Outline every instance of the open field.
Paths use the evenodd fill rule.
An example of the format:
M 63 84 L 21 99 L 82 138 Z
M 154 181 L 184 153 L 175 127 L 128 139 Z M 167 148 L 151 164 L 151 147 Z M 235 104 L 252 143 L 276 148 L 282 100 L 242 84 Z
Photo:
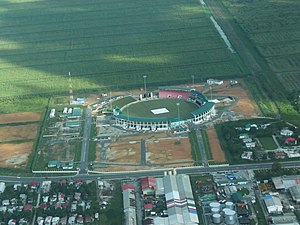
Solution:
M 130 142 L 116 142 L 118 143 L 113 143 L 110 145 L 106 155 L 106 160 L 107 162 L 124 163 L 129 163 L 138 164 L 140 161 L 140 146 L 141 146 L 140 142 L 128 143 Z
M 71 161 L 75 159 L 76 145 L 71 143 L 61 142 L 60 143 L 56 143 L 50 144 L 46 146 L 42 146 L 42 151 L 44 159 L 46 159 L 46 163 L 49 161 L 53 160 L 60 161 Z
M 18 123 L 23 122 L 39 121 L 40 119 L 41 113 L 37 112 L 22 112 L 20 113 L 2 114 L 1 113 L 0 120 L 0 124 Z
M 239 84 L 238 85 L 230 86 L 229 81 L 224 81 L 224 84 L 219 86 L 212 87 L 213 95 L 220 96 L 233 96 L 238 98 L 239 100 L 235 106 L 229 109 L 250 117 L 260 115 L 260 113 L 258 107 L 247 90 L 246 86 L 243 80 L 238 80 Z M 209 95 L 209 90 L 207 90 L 206 94 Z
M 0 126 L 0 142 L 16 141 L 20 140 L 24 140 L 35 139 L 37 135 L 39 125 L 37 124 L 26 124 L 28 125 L 9 126 Z
M 132 86 L 143 86 L 142 74 L 147 74 L 147 84 L 152 85 L 170 82 L 177 83 L 191 82 L 191 75 L 195 75 L 195 81 L 199 80 L 204 77 L 240 77 L 245 74 L 242 68 L 238 65 L 214 27 L 209 18 L 208 12 L 196 0 L 160 1 L 156 0 L 152 1 L 89 0 L 59 1 L 48 1 L 0 1 L 1 16 L 0 52 L 0 96 L 18 96 L 42 93 L 66 93 L 68 89 L 68 71 L 72 74 L 73 90 L 96 89 L 103 87 L 118 88 Z
M 191 151 L 191 146 L 188 138 L 179 138 L 177 139 L 160 139 L 156 141 L 150 140 L 146 142 L 147 150 L 147 160 L 149 163 L 160 164 L 175 162 L 184 162 L 193 161 Z M 193 163 L 190 164 L 193 165 Z
M 213 161 L 218 162 L 225 162 L 226 160 L 225 155 L 220 145 L 219 141 L 218 136 L 214 127 L 210 127 L 206 129 L 207 134 L 211 151 L 213 156 Z
M 280 114 L 281 118 L 299 126 L 300 115 L 292 104 L 291 95 L 291 91 L 299 90 L 300 55 L 299 22 L 300 1 L 246 1 L 224 0 L 221 1 L 209 0 L 226 14 L 226 22 L 231 24 L 235 29 L 241 39 L 247 48 L 239 53 L 245 56 L 251 54 L 255 60 L 251 62 L 242 56 L 250 68 L 252 67 L 254 84 L 252 87 L 253 95 L 260 91 L 256 96 L 265 110 L 265 115 L 270 115 L 274 117 Z M 273 105 L 267 102 L 272 101 Z M 274 110 L 274 104 L 277 109 Z
M 13 144 L 0 144 L 0 152 L 1 156 L 0 161 L 0 167 L 9 168 L 18 168 L 25 167 L 27 162 L 28 157 L 32 150 L 33 144 L 33 142 L 25 142 L 27 143 Z
M 272 137 L 261 137 L 260 136 L 259 141 L 262 145 L 264 149 L 269 150 L 273 150 L 277 148 L 278 147 L 274 141 Z

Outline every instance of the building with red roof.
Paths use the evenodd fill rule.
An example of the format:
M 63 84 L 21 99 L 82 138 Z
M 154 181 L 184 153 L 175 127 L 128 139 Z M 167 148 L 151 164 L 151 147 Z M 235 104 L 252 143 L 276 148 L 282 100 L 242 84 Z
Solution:
M 285 140 L 285 144 L 296 144 L 296 139 L 292 137 L 287 138 Z
M 275 154 L 275 158 L 278 159 L 284 159 L 286 156 L 287 155 L 283 152 L 276 152 Z
M 156 179 L 154 177 L 148 176 L 146 177 L 144 177 L 140 179 L 141 185 L 141 189 L 143 193 L 143 195 L 153 195 L 155 193 L 156 187 Z
M 145 211 L 151 211 L 153 208 L 153 204 L 144 204 L 144 207 Z
M 122 191 L 127 190 L 127 189 L 134 190 L 135 188 L 133 184 L 124 184 L 126 185 L 122 185 Z
M 33 207 L 32 205 L 24 205 L 23 210 L 26 211 L 32 211 Z

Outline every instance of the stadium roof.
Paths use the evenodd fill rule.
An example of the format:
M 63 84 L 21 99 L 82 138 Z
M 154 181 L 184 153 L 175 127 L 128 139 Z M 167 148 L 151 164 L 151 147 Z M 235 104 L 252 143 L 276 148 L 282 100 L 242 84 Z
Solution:
M 175 86 L 161 86 L 157 88 L 160 90 L 178 90 L 189 91 L 193 91 L 196 89 L 192 88 L 188 88 Z
M 212 102 L 206 102 L 204 105 L 197 109 L 192 112 L 191 113 L 195 116 L 201 114 L 210 110 L 215 104 Z
M 127 120 L 129 120 L 139 122 L 164 122 L 168 120 L 166 117 L 158 118 L 147 118 L 139 117 L 129 116 L 126 114 L 120 113 L 116 118 Z

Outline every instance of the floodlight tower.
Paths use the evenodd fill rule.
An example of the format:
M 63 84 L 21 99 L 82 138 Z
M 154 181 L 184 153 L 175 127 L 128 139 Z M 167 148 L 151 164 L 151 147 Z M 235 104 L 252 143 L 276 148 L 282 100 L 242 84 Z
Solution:
M 180 102 L 176 103 L 177 107 L 178 115 L 178 123 L 180 120 L 180 103 L 178 103 Z
M 74 98 L 73 95 L 72 85 L 71 72 L 69 72 L 69 92 L 70 104 L 71 106 L 71 102 L 72 103 Z
M 145 75 L 143 76 L 144 80 L 144 91 L 146 94 L 146 80 L 147 76 Z
M 195 76 L 194 75 L 190 76 L 192 77 L 192 84 L 193 86 L 191 87 L 194 87 L 194 80 Z

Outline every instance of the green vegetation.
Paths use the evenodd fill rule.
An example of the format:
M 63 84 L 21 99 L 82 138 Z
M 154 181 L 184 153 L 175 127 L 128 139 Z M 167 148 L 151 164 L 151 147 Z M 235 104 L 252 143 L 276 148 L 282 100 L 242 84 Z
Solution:
M 205 130 L 201 130 L 202 137 L 205 149 L 206 155 L 208 160 L 213 160 L 213 158 L 211 150 L 209 143 L 209 141 L 207 133 Z
M 243 42 L 250 54 L 254 57 L 256 62 L 251 64 L 249 60 L 247 64 L 252 70 L 253 77 L 250 87 L 262 110 L 267 115 L 272 115 L 279 113 L 282 119 L 298 125 L 300 120 L 299 108 L 291 96 L 294 91 L 299 89 L 299 75 L 300 68 L 298 63 L 300 58 L 299 26 L 296 22 L 300 17 L 298 12 L 300 8 L 300 2 L 280 1 L 245 1 L 223 0 L 219 2 L 218 6 L 222 8 L 228 18 L 226 21 L 231 23 L 237 33 Z
M 260 137 L 259 140 L 262 145 L 264 149 L 271 150 L 273 150 L 277 148 L 277 146 L 272 137 Z
M 123 224 L 123 220 L 124 216 L 123 211 L 123 204 L 121 188 L 121 184 L 120 182 L 116 182 L 116 189 L 112 192 L 114 192 L 112 195 L 113 197 L 110 202 L 110 203 L 106 209 L 100 211 L 100 225 L 116 225 Z
M 26 95 L 30 101 L 32 96 L 38 94 L 42 96 L 68 94 L 69 84 L 69 71 L 72 75 L 72 85 L 75 92 L 90 90 L 127 88 L 132 87 L 143 87 L 143 74 L 147 75 L 147 85 L 152 86 L 174 83 L 191 83 L 191 75 L 195 75 L 195 83 L 209 77 L 241 77 L 245 76 L 245 71 L 238 63 L 236 57 L 230 53 L 209 19 L 210 13 L 196 1 L 189 1 L 179 0 L 175 2 L 170 0 L 164 1 L 138 1 L 76 0 L 71 2 L 67 0 L 59 1 L 18 1 L 18 3 L 7 1 L 0 2 L 1 19 L 0 62 L 0 75 L 1 79 L 0 92 L 0 97 L 18 97 Z M 11 110 L 7 105 L 5 112 Z M 40 104 L 40 100 L 35 104 L 30 105 Z
M 252 205 L 254 205 L 254 208 L 256 212 L 258 223 L 260 225 L 267 225 L 266 218 L 265 220 L 264 214 L 261 207 L 259 200 L 256 197 L 256 202 Z
M 196 131 L 193 129 L 192 129 L 189 134 L 189 138 L 191 145 L 192 156 L 194 161 L 196 161 L 195 164 L 196 165 L 200 164 L 200 161 L 202 158 L 200 151 L 200 150 L 196 134 Z
M 178 117 L 178 108 L 179 110 L 179 114 L 180 118 L 186 119 L 192 117 L 191 112 L 199 108 L 196 104 L 187 101 L 183 99 L 171 99 L 167 98 L 165 99 L 160 99 L 145 101 L 138 102 L 124 108 L 123 112 L 126 114 L 128 113 L 131 116 L 143 117 L 152 118 L 173 118 L 177 119 Z M 170 112 L 161 114 L 156 114 L 156 115 L 151 112 L 151 110 L 155 109 L 159 109 L 160 108 L 165 108 Z M 178 103 L 181 105 L 177 106 L 177 104 Z

